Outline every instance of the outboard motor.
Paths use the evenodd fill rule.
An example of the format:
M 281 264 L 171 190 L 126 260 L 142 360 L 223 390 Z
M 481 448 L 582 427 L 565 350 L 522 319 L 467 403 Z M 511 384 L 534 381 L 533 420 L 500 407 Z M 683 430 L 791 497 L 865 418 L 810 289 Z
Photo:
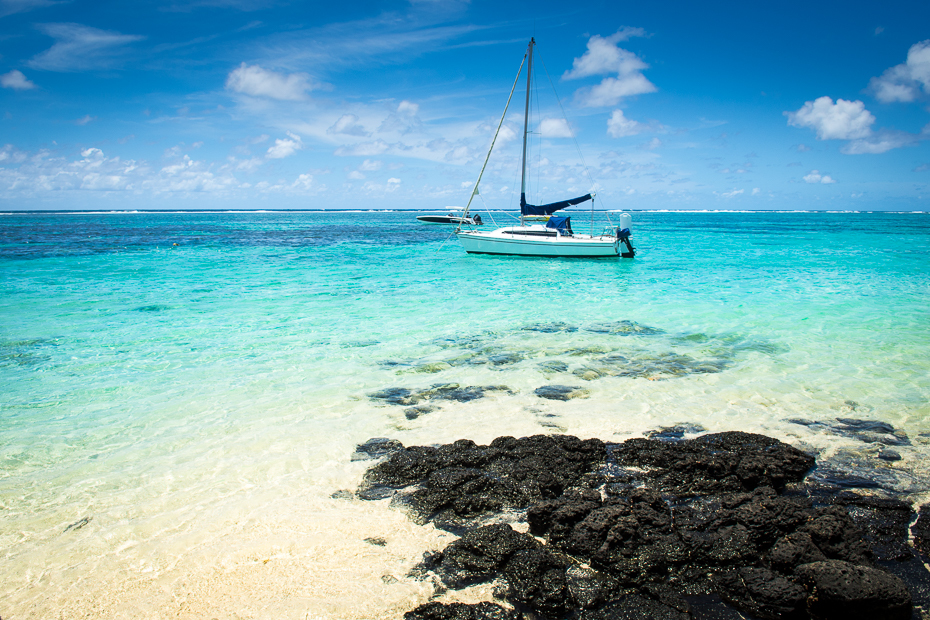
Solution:
M 633 258 L 635 255 L 635 251 L 631 244 L 630 239 L 631 232 L 630 229 L 632 219 L 630 215 L 626 213 L 621 213 L 618 218 L 619 224 L 616 229 L 617 238 L 625 244 L 628 251 L 621 253 L 621 257 L 626 258 Z

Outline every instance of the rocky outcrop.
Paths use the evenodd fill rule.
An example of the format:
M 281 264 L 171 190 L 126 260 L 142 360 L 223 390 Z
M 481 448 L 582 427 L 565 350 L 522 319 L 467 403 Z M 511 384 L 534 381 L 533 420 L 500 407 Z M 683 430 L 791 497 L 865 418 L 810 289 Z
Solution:
M 840 618 L 909 618 L 914 602 L 907 581 L 887 570 L 898 563 L 919 566 L 907 542 L 912 512 L 905 502 L 841 492 L 826 496 L 822 486 L 807 494 L 801 481 L 815 464 L 814 458 L 777 440 L 736 431 L 678 440 L 684 431 L 657 439 L 634 439 L 617 445 L 565 436 L 503 437 L 484 447 L 465 440 L 439 447 L 410 447 L 395 451 L 368 471 L 359 494 L 389 488 L 395 504 L 407 508 L 413 518 L 462 533 L 459 539 L 425 559 L 413 574 L 437 578 L 446 589 L 495 582 L 495 592 L 514 609 L 489 608 L 488 613 L 521 614 L 541 620 L 646 618 L 741 617 L 793 620 Z M 410 618 L 518 618 L 514 616 L 475 615 L 475 609 L 436 604 Z M 913 530 L 918 552 L 928 539 L 926 509 Z M 488 523 L 488 518 L 506 516 L 528 524 L 529 533 L 520 533 L 506 523 Z M 915 569 L 907 579 L 923 580 L 918 590 L 927 592 L 928 574 Z

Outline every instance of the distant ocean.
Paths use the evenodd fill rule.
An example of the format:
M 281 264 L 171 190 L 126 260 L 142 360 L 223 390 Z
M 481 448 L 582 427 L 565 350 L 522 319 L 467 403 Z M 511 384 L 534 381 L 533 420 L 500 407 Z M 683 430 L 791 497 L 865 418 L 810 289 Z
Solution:
M 441 549 L 453 535 L 414 523 L 384 500 L 365 502 L 350 495 L 371 461 L 352 460 L 356 445 L 374 437 L 391 437 L 408 446 L 555 432 L 618 441 L 677 425 L 680 432 L 743 430 L 775 437 L 871 476 L 871 492 L 894 493 L 924 503 L 930 496 L 930 213 L 633 212 L 634 259 L 549 259 L 466 255 L 448 227 L 418 223 L 411 212 L 0 213 L 0 615 L 6 620 L 59 618 L 262 618 L 327 619 L 398 618 L 431 595 L 431 585 L 406 576 L 427 549 Z M 465 590 L 448 595 L 475 601 L 485 593 Z M 575 231 L 587 231 L 583 212 L 572 218 Z M 493 213 L 500 225 L 512 216 Z

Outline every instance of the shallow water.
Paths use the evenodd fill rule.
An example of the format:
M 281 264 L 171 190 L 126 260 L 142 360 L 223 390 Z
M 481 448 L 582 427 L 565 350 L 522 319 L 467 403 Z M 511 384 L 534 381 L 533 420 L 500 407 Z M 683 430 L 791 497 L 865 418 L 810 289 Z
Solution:
M 413 523 L 386 504 L 331 496 L 356 486 L 368 462 L 351 460 L 355 446 L 372 437 L 393 437 L 408 445 L 556 431 L 617 441 L 675 424 L 765 433 L 830 458 L 868 465 L 885 473 L 885 489 L 917 501 L 928 500 L 927 455 L 930 450 L 930 214 L 917 213 L 634 213 L 634 261 L 467 256 L 445 227 L 417 223 L 411 213 L 238 213 L 0 214 L 0 534 L 0 613 L 6 620 L 79 616 L 91 618 L 354 618 L 397 617 L 430 596 L 430 585 L 404 577 L 425 550 L 442 548 L 452 535 Z M 882 421 L 896 431 L 866 435 L 846 432 L 836 418 Z M 897 462 L 876 458 L 885 449 L 901 455 Z M 580 214 L 573 228 L 585 231 Z

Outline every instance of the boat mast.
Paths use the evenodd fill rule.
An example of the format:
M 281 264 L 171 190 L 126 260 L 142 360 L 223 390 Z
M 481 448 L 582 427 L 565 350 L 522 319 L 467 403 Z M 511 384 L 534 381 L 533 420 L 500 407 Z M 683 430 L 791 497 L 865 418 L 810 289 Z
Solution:
M 524 215 L 522 206 L 525 202 L 526 172 L 526 155 L 527 141 L 528 119 L 531 89 L 532 67 L 532 53 L 535 39 L 531 38 L 529 45 L 527 54 L 528 58 L 527 69 L 527 86 L 525 110 L 522 160 L 521 183 L 521 209 L 520 220 L 521 226 L 524 225 Z
M 523 66 L 526 61 L 526 54 L 521 62 L 520 67 L 516 76 L 506 103 L 504 111 L 499 122 L 487 154 L 485 160 L 463 213 L 463 219 L 468 217 L 470 206 L 475 196 L 478 195 L 480 182 L 490 157 L 504 121 L 521 74 Z M 461 228 L 461 221 L 455 231 L 458 232 Z

